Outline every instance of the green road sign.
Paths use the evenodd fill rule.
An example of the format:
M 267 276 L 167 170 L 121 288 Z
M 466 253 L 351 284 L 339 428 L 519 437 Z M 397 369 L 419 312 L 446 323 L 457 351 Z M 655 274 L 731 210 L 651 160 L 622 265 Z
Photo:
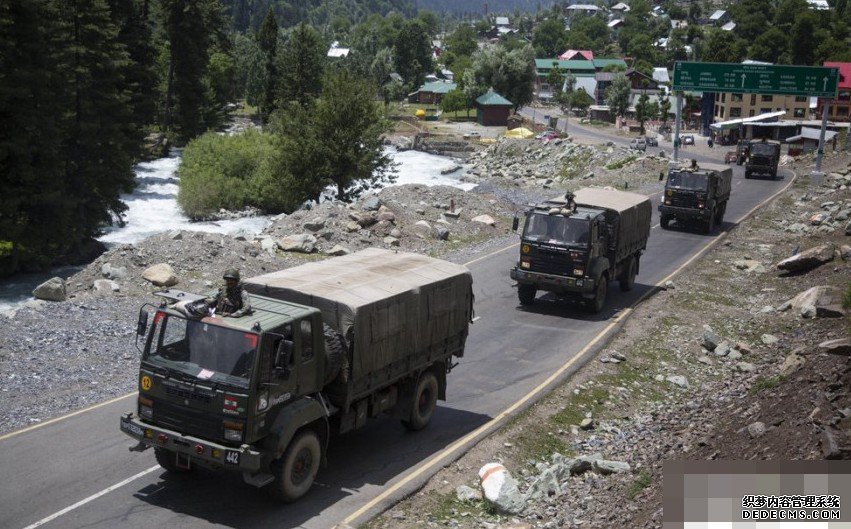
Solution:
M 839 75 L 838 68 L 795 66 L 786 66 L 754 64 L 683 62 L 677 61 L 674 68 L 673 91 L 697 91 L 771 94 L 836 98 Z

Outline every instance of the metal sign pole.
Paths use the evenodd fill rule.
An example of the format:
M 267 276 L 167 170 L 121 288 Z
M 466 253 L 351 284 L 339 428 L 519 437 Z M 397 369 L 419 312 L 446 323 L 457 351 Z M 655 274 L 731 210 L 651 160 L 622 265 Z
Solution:
M 675 114 L 675 127 L 673 143 L 673 161 L 678 163 L 678 157 L 680 142 L 680 124 L 681 118 L 682 96 L 682 92 L 680 91 L 676 93 Z
M 820 186 L 824 175 L 821 171 L 822 160 L 825 146 L 825 138 L 826 128 L 829 112 L 829 100 L 825 99 L 822 116 L 822 122 L 820 132 L 818 148 L 817 153 L 815 170 L 811 173 L 810 186 Z

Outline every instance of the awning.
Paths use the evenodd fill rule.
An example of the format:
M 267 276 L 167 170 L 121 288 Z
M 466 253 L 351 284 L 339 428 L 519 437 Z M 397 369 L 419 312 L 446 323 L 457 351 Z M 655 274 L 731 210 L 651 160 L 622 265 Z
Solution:
M 818 141 L 820 138 L 820 129 L 807 128 L 803 127 L 799 135 L 786 138 L 786 143 L 792 143 L 804 140 L 811 140 Z M 830 141 L 838 134 L 835 131 L 825 130 L 825 142 Z
M 786 115 L 786 110 L 781 111 L 777 111 L 744 118 L 740 118 L 733 120 L 722 122 L 714 123 L 710 125 L 711 129 L 716 131 L 733 129 L 749 123 L 758 122 Z

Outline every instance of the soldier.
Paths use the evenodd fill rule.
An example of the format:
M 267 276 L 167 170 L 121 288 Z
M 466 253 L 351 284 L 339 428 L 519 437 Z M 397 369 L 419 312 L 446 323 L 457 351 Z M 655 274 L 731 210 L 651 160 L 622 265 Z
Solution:
M 209 302 L 208 306 L 215 309 L 219 316 L 223 316 L 238 317 L 251 312 L 251 308 L 249 296 L 240 281 L 240 274 L 238 270 L 232 268 L 225 271 L 223 275 L 226 285 L 225 287 L 220 289 L 214 298 Z

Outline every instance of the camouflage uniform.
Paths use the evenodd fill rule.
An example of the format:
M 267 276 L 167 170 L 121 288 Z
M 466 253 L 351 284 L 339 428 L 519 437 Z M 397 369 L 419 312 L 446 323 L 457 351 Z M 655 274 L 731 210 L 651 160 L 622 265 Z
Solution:
M 226 314 L 232 317 L 239 317 L 252 311 L 248 293 L 245 291 L 242 283 L 238 282 L 234 287 L 230 288 L 226 286 L 219 289 L 211 304 L 215 309 L 217 314 Z M 230 269 L 224 273 L 224 279 L 233 279 L 239 281 L 240 277 L 238 270 Z

